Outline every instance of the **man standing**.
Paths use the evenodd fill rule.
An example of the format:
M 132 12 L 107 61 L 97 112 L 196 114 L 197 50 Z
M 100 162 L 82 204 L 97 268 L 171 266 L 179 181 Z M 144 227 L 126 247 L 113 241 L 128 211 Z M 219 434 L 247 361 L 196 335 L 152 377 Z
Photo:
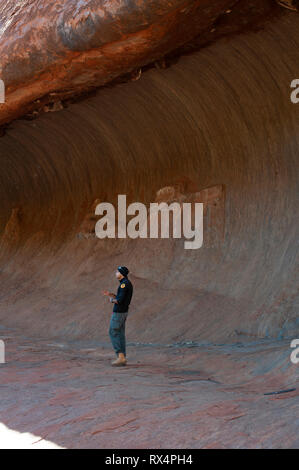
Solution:
M 119 266 L 115 274 L 120 283 L 116 295 L 107 291 L 108 290 L 103 291 L 103 295 L 109 296 L 110 302 L 114 304 L 113 311 L 110 323 L 109 334 L 113 347 L 117 356 L 116 360 L 112 362 L 113 366 L 126 366 L 126 348 L 125 325 L 128 314 L 129 304 L 130 304 L 133 292 L 133 285 L 127 277 L 129 272 L 128 268 L 124 266 Z

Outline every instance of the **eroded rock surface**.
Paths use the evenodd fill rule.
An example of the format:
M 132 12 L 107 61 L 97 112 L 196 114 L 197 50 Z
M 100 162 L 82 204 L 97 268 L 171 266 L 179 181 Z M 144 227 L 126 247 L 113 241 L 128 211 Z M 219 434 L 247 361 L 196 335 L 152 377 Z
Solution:
M 0 4 L 0 79 L 4 80 L 6 92 L 5 104 L 0 104 L 0 125 L 8 122 L 27 113 L 33 118 L 45 110 L 61 109 L 61 100 L 68 100 L 101 86 L 124 74 L 129 73 L 132 80 L 140 77 L 140 68 L 152 62 L 162 60 L 165 55 L 196 37 L 203 43 L 215 40 L 219 35 L 242 30 L 249 24 L 255 24 L 262 18 L 269 16 L 275 9 L 274 0 L 241 0 L 218 0 L 214 3 L 207 0 L 162 0 L 156 1 L 142 0 L 127 2 L 96 0 L 81 1 L 73 0 L 40 1 L 34 0 L 19 1 L 5 0 Z M 231 21 L 222 18 L 231 15 Z

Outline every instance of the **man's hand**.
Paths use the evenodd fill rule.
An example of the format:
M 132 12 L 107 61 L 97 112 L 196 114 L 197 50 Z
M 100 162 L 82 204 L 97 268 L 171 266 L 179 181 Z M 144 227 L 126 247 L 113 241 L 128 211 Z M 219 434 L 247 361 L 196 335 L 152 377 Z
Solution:
M 102 290 L 102 295 L 112 297 L 116 297 L 116 295 L 112 293 L 108 292 L 110 291 L 105 290 L 103 292 Z

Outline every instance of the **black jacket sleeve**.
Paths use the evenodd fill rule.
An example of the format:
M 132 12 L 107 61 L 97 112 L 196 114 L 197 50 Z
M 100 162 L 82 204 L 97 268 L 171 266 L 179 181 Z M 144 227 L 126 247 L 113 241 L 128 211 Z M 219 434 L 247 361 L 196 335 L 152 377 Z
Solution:
M 124 284 L 124 287 L 119 286 L 118 292 L 116 296 L 116 297 L 117 302 L 120 306 L 126 297 L 128 288 L 126 284 Z

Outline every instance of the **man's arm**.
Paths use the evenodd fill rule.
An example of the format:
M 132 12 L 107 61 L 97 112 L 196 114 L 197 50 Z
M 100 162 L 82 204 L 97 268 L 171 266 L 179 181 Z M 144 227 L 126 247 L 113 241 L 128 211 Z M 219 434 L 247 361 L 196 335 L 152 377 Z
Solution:
M 116 295 L 113 293 L 108 292 L 110 291 L 105 290 L 101 293 L 105 296 L 111 297 L 109 299 L 111 303 L 118 303 L 118 301 L 116 299 Z
M 127 291 L 127 287 L 125 283 L 123 283 L 122 282 L 120 291 L 117 292 L 119 292 L 115 297 L 114 301 L 109 300 L 114 303 L 121 304 L 125 298 L 126 296 Z
M 115 297 L 117 296 L 115 294 L 110 292 L 106 290 L 105 290 L 103 291 L 102 292 L 102 293 L 104 296 Z

